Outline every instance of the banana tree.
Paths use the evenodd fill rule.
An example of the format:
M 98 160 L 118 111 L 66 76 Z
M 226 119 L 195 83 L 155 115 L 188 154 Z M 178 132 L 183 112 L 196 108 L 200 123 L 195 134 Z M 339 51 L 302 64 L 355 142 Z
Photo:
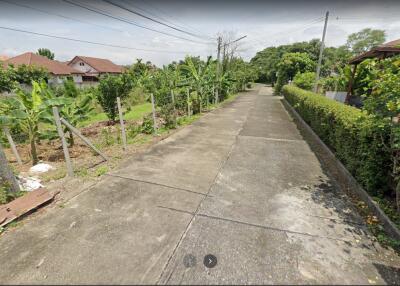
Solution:
M 89 94 L 80 94 L 77 98 L 65 97 L 54 97 L 46 101 L 46 105 L 50 107 L 55 106 L 58 106 L 60 109 L 60 116 L 68 121 L 72 126 L 78 126 L 82 122 L 88 119 L 91 111 L 93 111 L 94 107 L 92 103 L 93 99 L 93 95 Z M 43 120 L 55 126 L 53 114 L 49 107 L 43 114 Z M 70 147 L 74 147 L 74 140 L 73 133 L 66 127 L 64 127 L 64 133 L 69 135 L 67 139 Z M 46 133 L 45 136 L 48 139 L 54 139 L 58 136 L 55 127 Z
M 197 96 L 197 100 L 199 105 L 199 111 L 202 112 L 202 103 L 204 92 L 204 88 L 211 83 L 207 79 L 207 77 L 212 60 L 210 56 L 204 64 L 199 63 L 197 69 L 191 57 L 187 57 L 185 60 L 185 64 L 181 65 L 180 68 L 187 73 L 188 78 L 191 83 L 191 85 L 195 92 L 195 96 Z
M 38 160 L 36 145 L 36 143 L 39 138 L 39 123 L 43 120 L 43 116 L 47 108 L 45 101 L 51 98 L 51 93 L 44 81 L 38 82 L 32 81 L 32 90 L 30 93 L 19 88 L 16 93 L 18 97 L 14 98 L 10 98 L 8 101 L 10 114 L 9 113 L 10 118 L 17 120 L 20 125 L 22 130 L 28 134 L 29 141 L 31 150 L 30 151 L 33 165 L 37 164 Z

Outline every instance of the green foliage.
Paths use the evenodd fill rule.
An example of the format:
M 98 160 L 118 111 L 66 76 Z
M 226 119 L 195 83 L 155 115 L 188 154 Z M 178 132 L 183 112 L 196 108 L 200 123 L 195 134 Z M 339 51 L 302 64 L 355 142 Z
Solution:
M 289 102 L 318 135 L 330 148 L 364 188 L 372 195 L 381 194 L 387 192 L 389 188 L 389 171 L 391 167 L 390 152 L 384 148 L 384 144 L 388 142 L 389 132 L 389 124 L 388 120 L 378 120 L 373 116 L 367 114 L 353 107 L 342 104 L 320 95 L 292 86 L 284 86 L 283 93 Z
M 0 61 L 0 93 L 3 92 L 11 92 L 16 86 L 16 78 L 14 70 L 12 67 L 8 67 L 7 69 L 2 68 L 2 64 Z
M 315 82 L 316 73 L 314 72 L 307 72 L 303 73 L 300 73 L 296 74 L 293 80 L 293 83 L 298 87 L 307 90 L 312 90 L 314 86 Z
M 278 73 L 277 82 L 275 88 L 275 93 L 279 93 L 284 84 L 288 83 L 289 80 L 292 80 L 297 73 L 302 73 L 314 70 L 315 64 L 312 60 L 307 53 L 301 53 L 298 52 L 294 53 L 285 53 L 278 64 Z
M 38 82 L 32 81 L 32 90 L 30 93 L 20 89 L 17 90 L 17 98 L 12 97 L 5 101 L 5 104 L 9 112 L 8 117 L 12 120 L 16 120 L 24 133 L 28 134 L 31 147 L 31 155 L 33 164 L 37 164 L 38 160 L 36 149 L 36 143 L 40 136 L 39 127 L 39 123 L 44 121 L 49 107 L 47 101 L 53 97 L 50 90 L 44 81 Z
M 46 48 L 39 48 L 37 52 L 37 54 L 42 56 L 46 57 L 51 60 L 54 60 L 55 55 L 50 50 Z
M 337 74 L 333 74 L 327 77 L 320 80 L 320 82 L 324 91 L 346 91 L 347 87 L 348 87 L 348 83 L 351 77 L 351 70 L 350 66 L 346 66 L 343 68 L 338 68 L 338 72 Z
M 177 124 L 177 113 L 175 108 L 173 104 L 171 103 L 170 103 L 161 108 L 160 114 L 162 119 L 163 119 L 165 127 L 169 129 L 173 129 L 176 128 Z
M 28 65 L 20 65 L 16 68 L 14 68 L 14 73 L 15 81 L 21 84 L 25 84 L 29 85 L 33 82 L 31 81 L 39 82 L 43 80 L 49 79 L 49 75 L 46 69 L 32 65 L 26 66 Z
M 119 76 L 111 75 L 107 75 L 100 80 L 98 88 L 97 98 L 107 116 L 109 120 L 114 122 L 118 112 L 117 105 L 117 97 L 121 97 L 119 98 L 124 99 L 132 87 L 132 83 L 129 78 L 128 74 L 123 74 Z
M 153 125 L 153 121 L 151 113 L 143 118 L 143 121 L 141 127 L 141 132 L 147 134 L 151 134 L 155 131 Z
M 385 117 L 394 118 L 400 113 L 400 58 L 398 55 L 397 57 L 385 59 L 378 62 L 374 60 L 369 62 L 370 67 L 368 76 L 363 79 L 367 84 L 364 90 L 364 108 L 368 113 L 373 114 L 382 118 L 387 118 Z
M 379 29 L 374 30 L 370 28 L 366 28 L 356 33 L 350 34 L 347 39 L 346 46 L 351 50 L 354 55 L 360 54 L 369 50 L 374 47 L 378 46 L 384 42 L 386 37 L 384 30 L 377 30 Z
M 19 191 L 15 192 L 9 191 L 9 186 L 3 182 L 0 182 L 0 205 L 5 204 L 25 194 L 27 192 L 23 191 Z

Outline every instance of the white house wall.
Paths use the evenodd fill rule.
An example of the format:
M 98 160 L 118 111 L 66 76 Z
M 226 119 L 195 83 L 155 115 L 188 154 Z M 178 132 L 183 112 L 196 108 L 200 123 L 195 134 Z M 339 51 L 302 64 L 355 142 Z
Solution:
M 84 73 L 87 73 L 98 74 L 98 71 L 91 66 L 85 62 L 82 62 L 84 61 L 78 59 L 69 64 L 69 66 Z M 84 65 L 81 65 L 82 64 Z

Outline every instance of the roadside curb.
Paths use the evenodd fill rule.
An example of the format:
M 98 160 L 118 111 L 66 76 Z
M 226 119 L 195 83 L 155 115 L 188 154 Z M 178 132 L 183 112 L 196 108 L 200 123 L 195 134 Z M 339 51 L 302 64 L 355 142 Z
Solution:
M 282 98 L 281 100 L 284 106 L 300 129 L 305 133 L 306 139 L 311 141 L 311 142 L 317 149 L 315 153 L 320 159 L 326 163 L 325 166 L 328 172 L 337 182 L 341 188 L 341 189 L 354 195 L 366 203 L 375 216 L 382 222 L 384 228 L 391 238 L 398 240 L 400 240 L 400 231 L 390 219 L 382 210 L 379 206 L 359 184 L 356 180 L 341 162 L 336 157 L 332 151 L 328 147 L 302 118 L 286 99 Z

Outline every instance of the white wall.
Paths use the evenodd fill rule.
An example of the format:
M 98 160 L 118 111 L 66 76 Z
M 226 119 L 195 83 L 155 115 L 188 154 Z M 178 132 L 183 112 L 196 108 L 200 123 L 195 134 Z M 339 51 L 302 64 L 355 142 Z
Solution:
M 96 70 L 92 67 L 86 63 L 78 59 L 77 59 L 68 65 L 71 67 L 85 73 L 89 73 L 98 74 L 98 71 Z

